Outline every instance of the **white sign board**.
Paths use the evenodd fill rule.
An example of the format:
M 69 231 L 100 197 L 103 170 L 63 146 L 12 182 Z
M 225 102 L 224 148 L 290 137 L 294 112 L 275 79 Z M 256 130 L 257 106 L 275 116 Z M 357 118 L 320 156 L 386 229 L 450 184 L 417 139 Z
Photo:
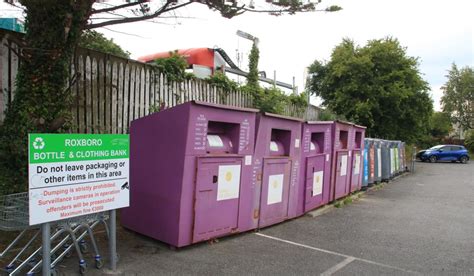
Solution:
M 63 134 L 29 134 L 29 224 L 33 225 L 75 217 L 129 206 L 129 135 Z

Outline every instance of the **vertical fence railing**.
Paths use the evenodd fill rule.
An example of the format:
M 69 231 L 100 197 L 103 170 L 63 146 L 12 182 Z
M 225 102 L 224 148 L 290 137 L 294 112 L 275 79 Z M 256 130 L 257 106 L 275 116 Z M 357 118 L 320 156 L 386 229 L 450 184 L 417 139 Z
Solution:
M 79 133 L 127 133 L 129 129 L 129 123 L 133 120 L 147 115 L 161 107 L 169 108 L 188 101 L 195 100 L 240 107 L 253 107 L 251 96 L 241 91 L 226 91 L 210 85 L 206 81 L 198 79 L 187 80 L 180 83 L 169 81 L 164 74 L 159 74 L 152 65 L 99 52 L 87 49 L 79 48 L 76 53 L 70 67 L 70 74 L 69 85 L 73 100 L 72 113 L 74 126 L 73 130 Z M 11 38 L 19 35 L 11 32 L 0 30 L 0 88 L 2 94 L 0 98 L 0 123 L 3 119 L 6 108 L 13 98 L 15 89 L 15 80 L 20 61 L 17 55 L 19 46 Z M 306 109 L 288 105 L 285 110 L 285 115 L 307 119 L 316 119 L 318 114 L 312 106 Z

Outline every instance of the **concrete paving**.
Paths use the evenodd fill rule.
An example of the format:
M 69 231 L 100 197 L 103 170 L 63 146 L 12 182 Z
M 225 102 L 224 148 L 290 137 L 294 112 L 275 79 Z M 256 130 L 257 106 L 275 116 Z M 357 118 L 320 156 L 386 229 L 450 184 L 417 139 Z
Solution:
M 305 216 L 254 232 L 245 233 L 221 239 L 218 243 L 203 243 L 172 251 L 164 244 L 123 229 L 118 232 L 120 261 L 117 272 L 113 273 L 105 269 L 100 270 L 90 267 L 88 275 L 116 274 L 121 275 L 325 275 L 474 275 L 474 161 L 467 165 L 447 163 L 417 163 L 416 173 L 406 175 L 386 185 L 381 189 L 368 191 L 358 200 L 341 208 L 336 208 L 315 217 Z M 71 275 L 77 272 L 77 261 L 74 257 L 62 263 L 59 268 L 61 274 Z M 92 258 L 89 254 L 88 261 L 93 264 Z M 107 249 L 102 246 L 103 254 Z

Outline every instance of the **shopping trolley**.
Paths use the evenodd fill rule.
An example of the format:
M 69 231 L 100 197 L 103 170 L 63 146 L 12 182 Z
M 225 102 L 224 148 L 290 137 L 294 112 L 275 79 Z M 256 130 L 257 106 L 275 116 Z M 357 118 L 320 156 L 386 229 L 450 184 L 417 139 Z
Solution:
M 16 275 L 27 270 L 27 275 L 32 275 L 39 270 L 42 264 L 42 250 L 39 225 L 29 226 L 29 212 L 28 193 L 23 193 L 12 194 L 0 197 L 0 231 L 21 231 L 13 240 L 0 254 L 0 260 L 4 260 L 8 263 L 3 270 L 9 275 Z M 74 248 L 79 259 L 79 273 L 84 274 L 87 270 L 87 264 L 83 254 L 89 250 L 85 239 L 88 238 L 93 248 L 95 266 L 98 270 L 103 267 L 103 262 L 92 230 L 100 224 L 104 225 L 107 237 L 109 237 L 109 229 L 106 221 L 108 217 L 107 213 L 95 213 L 58 221 L 52 222 L 50 226 L 54 229 L 50 238 L 51 246 L 50 257 L 51 255 L 51 271 L 53 275 L 57 273 L 55 268 L 61 260 L 71 255 Z M 8 255 L 11 259 L 6 259 Z

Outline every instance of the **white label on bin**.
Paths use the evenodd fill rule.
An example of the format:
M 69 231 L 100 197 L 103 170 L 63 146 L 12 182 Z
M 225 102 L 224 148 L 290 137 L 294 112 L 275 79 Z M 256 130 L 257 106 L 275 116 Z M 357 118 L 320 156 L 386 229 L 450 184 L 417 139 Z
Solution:
M 270 151 L 272 151 L 277 152 L 278 150 L 278 144 L 276 142 L 272 141 L 270 143 Z
M 295 139 L 295 148 L 299 148 L 300 146 L 300 139 Z
M 207 135 L 207 139 L 210 146 L 213 147 L 224 147 L 222 139 L 217 135 Z
M 326 162 L 330 161 L 329 160 L 330 155 L 328 154 L 326 154 Z
M 311 151 L 316 150 L 316 147 L 314 143 L 312 142 L 310 142 L 310 149 Z
M 390 173 L 392 174 L 394 171 L 394 151 L 392 147 L 390 150 Z
M 276 175 L 270 175 L 269 177 L 268 184 L 268 188 L 267 205 L 278 203 L 282 201 L 283 193 L 283 182 L 284 176 L 283 174 L 280 174 Z
M 313 187 L 312 196 L 314 196 L 322 194 L 323 181 L 324 173 L 323 171 L 313 172 Z
M 351 157 L 351 151 L 348 151 L 348 156 Z
M 241 166 L 239 165 L 219 165 L 218 177 L 217 201 L 223 200 L 234 199 L 239 197 L 240 180 L 240 176 Z
M 378 172 L 377 177 L 380 178 L 381 176 L 381 167 L 382 163 L 381 156 L 381 150 L 379 147 L 377 150 L 377 154 L 378 162 L 377 164 L 378 168 Z
M 355 156 L 355 167 L 354 171 L 355 169 L 354 175 L 358 175 L 360 172 L 360 165 L 361 161 L 360 158 L 360 154 L 356 153 Z
M 340 176 L 345 176 L 347 173 L 347 160 L 348 156 L 346 155 L 342 155 L 341 158 L 341 163 Z
M 251 165 L 252 163 L 252 156 L 250 155 L 246 155 L 245 158 L 245 165 Z

